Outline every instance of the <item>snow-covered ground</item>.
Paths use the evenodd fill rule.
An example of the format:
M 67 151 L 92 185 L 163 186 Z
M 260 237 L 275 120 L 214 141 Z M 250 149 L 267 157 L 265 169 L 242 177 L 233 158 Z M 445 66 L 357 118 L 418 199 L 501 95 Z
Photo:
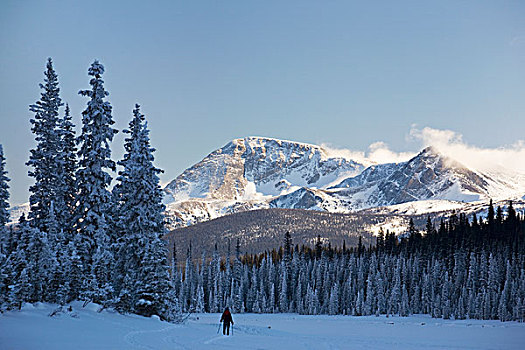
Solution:
M 66 312 L 53 317 L 47 316 L 54 310 L 53 306 L 43 304 L 27 305 L 19 312 L 9 312 L 0 316 L 0 349 L 26 350 L 37 349 L 77 349 L 249 349 L 452 349 L 525 349 L 525 324 L 514 322 L 467 320 L 460 321 L 433 319 L 427 316 L 395 317 L 304 316 L 292 314 L 233 314 L 235 324 L 232 337 L 217 334 L 219 314 L 193 314 L 182 326 L 163 322 L 154 317 L 148 318 L 132 315 L 122 315 L 106 310 L 98 313 L 99 306 L 91 304 L 84 309 L 80 303 L 73 303 L 73 312 Z

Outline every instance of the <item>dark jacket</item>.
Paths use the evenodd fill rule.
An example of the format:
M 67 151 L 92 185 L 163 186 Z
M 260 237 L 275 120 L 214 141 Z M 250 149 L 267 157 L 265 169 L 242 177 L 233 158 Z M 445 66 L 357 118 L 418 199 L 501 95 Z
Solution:
M 230 324 L 228 323 L 234 324 L 231 313 L 230 314 L 229 310 L 225 310 L 223 314 L 222 315 L 220 322 L 225 322 L 225 324 Z

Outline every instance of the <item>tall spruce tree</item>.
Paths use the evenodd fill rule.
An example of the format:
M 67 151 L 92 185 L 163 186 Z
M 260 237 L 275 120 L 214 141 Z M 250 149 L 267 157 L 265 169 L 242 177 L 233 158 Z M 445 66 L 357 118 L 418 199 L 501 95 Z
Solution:
M 7 271 L 9 275 L 9 308 L 20 308 L 23 302 L 54 301 L 53 293 L 48 284 L 50 273 L 56 266 L 56 262 L 54 259 L 47 240 L 47 234 L 34 227 L 26 220 L 23 214 L 19 221 L 17 229 L 19 236 L 16 247 L 10 254 L 8 261 Z
M 119 174 L 113 193 L 118 203 L 117 209 L 116 224 L 118 235 L 118 264 L 131 278 L 122 280 L 119 287 L 120 291 L 125 291 L 126 298 L 125 303 L 121 303 L 121 307 L 131 307 L 131 311 L 147 316 L 156 314 L 167 320 L 174 320 L 177 315 L 178 305 L 169 279 L 170 270 L 167 258 L 167 249 L 166 242 L 161 238 L 165 233 L 162 198 L 163 197 L 158 175 L 163 171 L 153 165 L 155 149 L 150 146 L 149 133 L 144 115 L 140 113 L 140 106 L 136 105 L 133 111 L 133 118 L 129 124 L 129 130 L 123 131 L 130 136 L 125 139 L 125 156 L 118 164 L 124 168 Z M 117 271 L 117 275 L 122 272 Z M 129 298 L 133 299 L 131 303 Z
M 86 109 L 82 113 L 82 131 L 76 142 L 80 147 L 78 152 L 79 160 L 78 169 L 76 173 L 77 205 L 75 212 L 75 226 L 77 233 L 75 239 L 77 252 L 81 259 L 85 284 L 83 288 L 85 295 L 90 299 L 101 302 L 107 297 L 108 277 L 106 266 L 110 251 L 109 224 L 110 220 L 111 194 L 108 189 L 111 181 L 111 177 L 107 170 L 116 171 L 116 164 L 111 159 L 110 143 L 117 131 L 111 127 L 114 123 L 111 113 L 112 109 L 111 104 L 104 99 L 110 94 L 104 89 L 104 82 L 101 77 L 104 72 L 104 66 L 96 60 L 88 70 L 88 75 L 92 77 L 90 81 L 91 90 L 80 90 L 79 94 L 89 98 Z M 98 295 L 98 291 L 104 291 L 102 295 Z
M 2 144 L 0 144 L 0 230 L 4 229 L 9 221 L 9 187 L 8 183 L 10 180 L 7 176 L 7 171 L 5 168 L 6 164 L 5 163 L 5 158 Z
M 30 188 L 30 200 L 31 210 L 29 215 L 32 225 L 42 231 L 47 232 L 46 224 L 49 214 L 51 203 L 54 199 L 57 191 L 57 179 L 56 170 L 60 167 L 57 162 L 60 151 L 59 147 L 60 137 L 58 130 L 59 120 L 59 109 L 63 104 L 59 94 L 58 77 L 53 68 L 52 61 L 49 57 L 44 74 L 44 83 L 39 85 L 42 91 L 40 100 L 30 106 L 30 111 L 35 113 L 35 117 L 30 120 L 32 127 L 32 131 L 35 135 L 36 147 L 30 151 L 30 157 L 27 165 L 33 169 L 29 171 L 29 176 L 34 178 L 35 182 Z
M 63 230 L 66 234 L 65 238 L 67 243 L 72 237 L 73 227 L 73 216 L 76 197 L 75 174 L 77 170 L 77 162 L 76 155 L 77 151 L 75 139 L 75 126 L 72 122 L 69 106 L 66 104 L 64 117 L 59 119 L 59 148 L 58 160 L 59 166 L 57 169 L 57 190 L 54 208 L 58 227 Z
M 9 219 L 9 187 L 8 183 L 10 180 L 7 176 L 7 172 L 5 169 L 5 159 L 3 151 L 3 147 L 0 143 L 0 312 L 8 302 L 8 291 L 7 287 L 8 283 L 7 257 L 9 254 L 9 240 L 8 236 L 10 233 L 7 226 Z
M 492 228 L 494 224 L 495 217 L 495 213 L 493 205 L 493 201 L 491 198 L 490 200 L 487 217 L 488 223 L 490 228 Z

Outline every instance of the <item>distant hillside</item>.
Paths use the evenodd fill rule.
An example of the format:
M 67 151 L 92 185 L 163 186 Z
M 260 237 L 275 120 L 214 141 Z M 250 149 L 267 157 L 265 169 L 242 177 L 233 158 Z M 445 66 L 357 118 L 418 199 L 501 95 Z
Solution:
M 451 208 L 449 201 L 419 201 L 392 206 L 373 208 L 348 214 L 299 209 L 261 209 L 235 213 L 186 227 L 176 229 L 166 234 L 170 244 L 170 254 L 175 241 L 179 260 L 184 259 L 191 241 L 193 248 L 194 258 L 200 258 L 200 254 L 205 250 L 211 255 L 217 242 L 219 253 L 224 256 L 227 252 L 229 240 L 232 254 L 238 237 L 242 253 L 258 253 L 276 248 L 282 245 L 285 232 L 290 232 L 294 244 L 314 246 L 317 236 L 320 235 L 324 244 L 341 247 L 345 240 L 347 247 L 356 246 L 359 236 L 363 236 L 363 245 L 375 244 L 375 236 L 380 228 L 399 234 L 406 232 L 409 220 L 413 219 L 417 229 L 424 231 L 427 217 L 431 217 L 437 227 L 441 218 L 447 218 L 454 213 L 463 212 L 471 219 L 474 214 L 485 218 L 488 206 L 486 202 L 465 203 L 455 202 L 456 206 Z M 514 209 L 525 216 L 525 200 L 514 201 Z M 501 206 L 506 213 L 507 201 L 494 202 L 494 207 Z
M 187 227 L 176 229 L 170 232 L 167 236 L 170 242 L 176 241 L 178 259 L 185 258 L 188 247 L 191 241 L 194 254 L 200 254 L 204 248 L 210 255 L 213 251 L 216 242 L 221 254 L 226 254 L 229 239 L 233 255 L 237 239 L 240 239 L 241 253 L 259 253 L 268 249 L 278 248 L 282 244 L 286 231 L 290 232 L 294 244 L 303 244 L 313 246 L 319 234 L 326 245 L 329 241 L 333 246 L 341 246 L 345 240 L 348 247 L 357 245 L 359 235 L 363 235 L 363 244 L 375 243 L 375 239 L 366 228 L 380 223 L 385 219 L 385 215 L 344 214 L 294 209 L 262 209 L 237 213 Z

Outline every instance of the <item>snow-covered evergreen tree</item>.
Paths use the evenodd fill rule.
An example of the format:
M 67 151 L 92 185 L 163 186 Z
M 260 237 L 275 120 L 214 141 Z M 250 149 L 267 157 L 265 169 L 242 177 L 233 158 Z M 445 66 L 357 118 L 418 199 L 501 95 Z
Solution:
M 0 311 L 4 309 L 7 305 L 8 297 L 8 278 L 7 259 L 10 252 L 10 241 L 9 236 L 11 233 L 7 226 L 9 219 L 9 187 L 8 183 L 10 180 L 7 176 L 7 171 L 5 168 L 5 157 L 3 151 L 3 147 L 0 143 Z
M 31 210 L 29 216 L 32 225 L 42 231 L 47 232 L 46 224 L 49 214 L 51 202 L 56 196 L 58 185 L 56 172 L 60 165 L 58 159 L 60 152 L 60 134 L 58 130 L 59 122 L 59 109 L 63 104 L 59 94 L 58 77 L 54 70 L 51 58 L 48 58 L 46 69 L 44 73 L 44 84 L 39 84 L 42 91 L 40 100 L 30 106 L 30 111 L 35 113 L 34 118 L 30 120 L 32 127 L 32 131 L 35 135 L 36 147 L 30 151 L 30 157 L 27 165 L 33 169 L 29 171 L 29 176 L 34 178 L 35 182 L 30 188 L 30 199 Z
M 113 193 L 118 202 L 116 222 L 118 241 L 117 259 L 132 274 L 133 279 L 124 282 L 121 289 L 128 290 L 136 297 L 132 311 L 145 315 L 157 314 L 166 319 L 171 320 L 175 319 L 179 311 L 178 304 L 170 282 L 170 267 L 168 262 L 166 242 L 161 238 L 165 233 L 162 198 L 163 197 L 158 175 L 162 171 L 153 165 L 154 159 L 153 155 L 154 149 L 150 146 L 149 133 L 144 115 L 140 113 L 140 108 L 138 104 L 133 111 L 133 118 L 129 124 L 129 129 L 123 132 L 130 136 L 125 140 L 125 156 L 119 163 L 124 169 L 120 171 Z M 185 280 L 193 280 L 193 277 L 187 275 Z M 186 267 L 190 269 L 191 261 Z
M 7 224 L 9 221 L 9 187 L 8 183 L 10 180 L 7 176 L 7 171 L 5 168 L 6 166 L 4 153 L 2 144 L 0 144 L 0 230 L 5 229 Z
M 84 288 L 86 292 L 93 292 L 99 289 L 107 288 L 107 274 L 97 267 L 104 266 L 113 259 L 109 256 L 110 252 L 109 226 L 110 220 L 111 195 L 108 189 L 111 181 L 111 177 L 107 170 L 116 171 L 115 162 L 111 160 L 110 143 L 117 131 L 111 127 L 114 123 L 111 113 L 112 109 L 110 103 L 104 100 L 110 94 L 104 89 L 102 77 L 105 68 L 96 60 L 88 70 L 88 74 L 93 78 L 90 80 L 91 90 L 83 90 L 78 93 L 89 98 L 86 109 L 82 113 L 82 131 L 76 142 L 81 146 L 78 153 L 79 159 L 79 166 L 76 173 L 77 205 L 75 213 L 76 237 L 75 242 L 79 245 L 75 248 L 81 259 L 85 283 Z M 103 300 L 96 300 L 100 302 L 106 302 Z
M 340 309 L 339 302 L 339 286 L 336 282 L 331 289 L 330 297 L 329 302 L 329 314 L 334 315 L 339 314 L 339 307 Z
M 42 232 L 37 228 L 33 228 L 28 226 L 21 228 L 22 235 L 27 235 L 29 243 L 26 249 L 28 275 L 30 292 L 29 299 L 30 302 L 40 301 L 55 302 L 55 291 L 50 283 L 52 278 L 52 274 L 57 268 L 57 263 L 50 243 L 46 232 Z
M 20 237 L 16 249 L 10 254 L 8 271 L 10 272 L 10 306 L 20 308 L 23 302 L 53 301 L 55 291 L 50 289 L 48 282 L 50 278 L 50 274 L 56 267 L 56 262 L 50 249 L 46 233 L 33 226 L 22 216 L 17 227 Z
M 279 291 L 279 308 L 281 312 L 288 312 L 288 281 L 287 272 L 284 262 L 281 266 L 280 290 Z
M 54 206 L 56 218 L 58 226 L 64 233 L 66 243 L 72 240 L 73 228 L 73 215 L 75 207 L 76 194 L 75 175 L 77 168 L 75 133 L 74 126 L 70 112 L 69 106 L 66 104 L 64 117 L 59 119 L 59 123 L 58 127 L 59 133 L 59 151 L 57 161 L 59 165 L 56 170 L 57 184 L 56 195 L 54 199 Z

